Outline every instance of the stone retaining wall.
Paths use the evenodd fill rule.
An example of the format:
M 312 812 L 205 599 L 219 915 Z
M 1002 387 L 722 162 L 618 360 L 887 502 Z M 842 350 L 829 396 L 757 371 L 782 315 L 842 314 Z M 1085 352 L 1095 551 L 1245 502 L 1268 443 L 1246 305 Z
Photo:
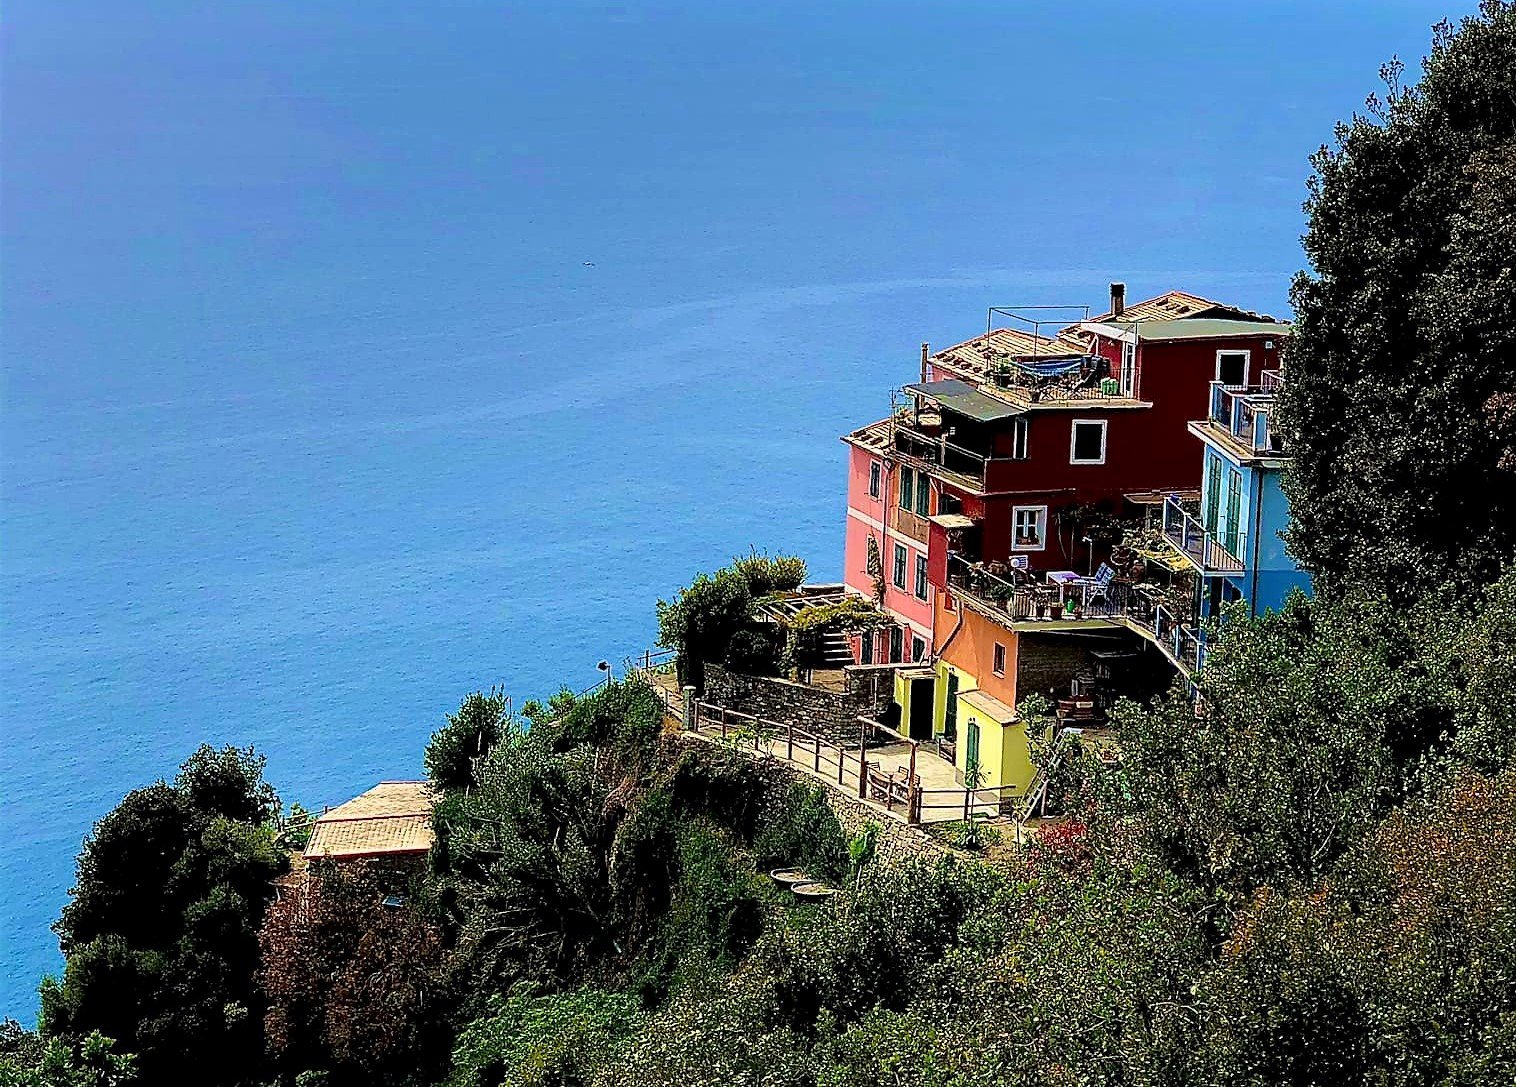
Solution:
M 877 717 L 893 699 L 893 667 L 853 666 L 843 669 L 845 691 L 839 692 L 775 677 L 759 677 L 730 672 L 713 663 L 705 665 L 705 701 L 783 725 L 791 725 L 839 744 L 856 744 L 860 734 L 859 716 Z

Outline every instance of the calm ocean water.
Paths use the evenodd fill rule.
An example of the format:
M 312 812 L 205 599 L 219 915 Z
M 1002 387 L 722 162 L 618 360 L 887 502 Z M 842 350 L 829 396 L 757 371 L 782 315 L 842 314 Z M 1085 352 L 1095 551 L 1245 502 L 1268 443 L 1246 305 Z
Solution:
M 0 810 L 0 1013 L 31 1020 L 39 976 L 61 965 L 48 925 L 64 902 L 79 841 L 126 790 L 168 774 L 199 741 L 258 745 L 285 800 L 334 804 L 380 779 L 417 775 L 425 737 L 466 691 L 501 682 L 520 699 L 596 680 L 595 661 L 639 652 L 652 638 L 654 599 L 752 545 L 803 553 L 819 578 L 840 577 L 844 430 L 885 413 L 888 385 L 910 378 L 922 338 L 941 344 L 974 335 L 989 304 L 1101 301 L 1107 280 L 1125 278 L 1135 299 L 1174 285 L 1279 312 L 1299 253 L 1305 157 L 1374 86 L 1376 66 L 1393 52 L 1415 58 L 1445 6 L 1427 3 L 1204 5 L 1083 5 L 1040 14 L 1007 5 L 618 4 L 84 3 L 11 3 L 3 34 L 3 414 Z

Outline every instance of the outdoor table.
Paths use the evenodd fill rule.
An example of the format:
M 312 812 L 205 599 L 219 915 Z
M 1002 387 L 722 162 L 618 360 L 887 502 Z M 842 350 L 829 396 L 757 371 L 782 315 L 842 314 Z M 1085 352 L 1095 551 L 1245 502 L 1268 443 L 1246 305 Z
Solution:
M 1085 579 L 1075 571 L 1065 570 L 1048 572 L 1046 576 L 1048 582 L 1058 588 L 1060 602 L 1066 603 L 1068 598 L 1068 588 L 1079 584 Z

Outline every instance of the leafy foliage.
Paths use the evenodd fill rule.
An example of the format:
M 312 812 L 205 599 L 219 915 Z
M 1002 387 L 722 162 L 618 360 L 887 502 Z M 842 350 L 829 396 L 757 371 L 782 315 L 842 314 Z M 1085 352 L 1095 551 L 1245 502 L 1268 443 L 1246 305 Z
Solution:
M 124 1050 L 136 1054 L 142 1078 L 159 1083 L 188 1077 L 205 1084 L 249 1083 L 260 1066 L 262 998 L 255 981 L 258 957 L 257 924 L 286 860 L 274 845 L 270 821 L 278 810 L 278 798 L 262 779 L 263 759 L 252 751 L 203 746 L 187 760 L 172 785 L 160 783 L 132 792 L 96 826 L 78 859 L 75 886 L 55 928 L 66 956 L 63 978 L 43 983 L 41 1025 L 46 1037 L 84 1040 L 94 1032 L 118 1040 Z
M 261 981 L 269 999 L 265 1022 L 269 1048 L 277 1068 L 288 1074 L 315 1069 L 326 1071 L 332 1083 L 404 1083 L 441 1065 L 446 1053 L 445 1017 L 448 1006 L 444 949 L 439 928 L 426 916 L 403 878 L 379 868 L 359 866 L 318 865 L 310 874 L 288 883 L 269 911 L 259 936 L 262 953 Z M 384 905 L 385 896 L 400 888 L 401 905 Z
M 474 783 L 474 767 L 499 741 L 502 735 L 511 725 L 508 713 L 508 702 L 503 690 L 494 689 L 487 695 L 477 691 L 464 698 L 457 712 L 448 715 L 446 726 L 433 734 L 425 751 L 425 763 L 430 779 L 441 789 L 459 789 Z
M 1314 273 L 1297 276 L 1291 295 L 1296 315 L 1279 423 L 1290 436 L 1294 463 L 1287 477 L 1294 518 L 1289 544 L 1329 594 L 1358 585 L 1395 601 L 1410 600 L 1452 578 L 1466 588 L 1488 581 L 1516 549 L 1516 369 L 1516 286 L 1510 256 L 1516 249 L 1516 14 L 1510 3 L 1485 1 L 1480 16 L 1438 28 L 1419 86 L 1401 86 L 1399 64 L 1386 66 L 1387 97 L 1371 101 L 1370 114 L 1338 126 L 1335 145 L 1314 155 L 1305 246 Z
M 805 582 L 808 572 L 805 560 L 797 556 L 770 556 L 755 550 L 748 555 L 734 560 L 731 568 L 747 582 L 750 592 L 755 599 L 776 593 L 796 590 Z
M 491 997 L 486 1012 L 463 1029 L 453 1052 L 453 1070 L 447 1080 L 447 1087 L 587 1087 L 595 1070 L 614 1058 L 617 1049 L 640 1030 L 643 1016 L 638 1000 L 625 994 L 587 988 L 568 993 L 535 996 L 524 993 Z
M 77 1042 L 59 1038 L 45 1039 L 24 1031 L 12 1020 L 7 1020 L 0 1028 L 0 1087 L 128 1087 L 137 1082 L 135 1056 L 115 1052 L 115 1042 L 97 1032 L 91 1032 Z
M 701 573 L 671 601 L 658 600 L 657 609 L 659 629 L 658 644 L 678 652 L 680 682 L 704 689 L 704 664 L 726 660 L 735 635 L 750 629 L 754 602 L 766 596 L 798 588 L 807 576 L 804 560 L 790 556 L 773 557 L 755 552 L 710 575 Z M 757 644 L 745 642 L 737 648 L 738 658 L 748 658 L 759 652 Z

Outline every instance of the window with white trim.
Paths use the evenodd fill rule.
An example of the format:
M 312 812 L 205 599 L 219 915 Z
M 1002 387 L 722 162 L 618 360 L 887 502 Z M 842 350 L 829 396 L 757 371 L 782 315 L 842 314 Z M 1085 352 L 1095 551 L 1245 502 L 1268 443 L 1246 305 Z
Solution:
M 1012 424 L 1011 459 L 1024 460 L 1028 458 L 1029 421 L 1026 415 L 1013 417 Z
M 993 646 L 993 670 L 995 675 L 1002 677 L 1005 675 L 1006 658 L 1006 647 L 1001 643 L 996 642 Z
M 893 559 L 893 583 L 896 588 L 903 591 L 907 589 L 907 562 L 908 556 L 906 547 L 895 543 Z
M 1070 464 L 1104 465 L 1106 457 L 1107 420 L 1074 420 L 1071 425 Z
M 871 498 L 876 499 L 881 497 L 882 477 L 881 464 L 877 461 L 871 461 L 869 468 L 869 494 Z
M 1246 350 L 1218 350 L 1216 361 L 1216 376 L 1215 380 L 1229 387 L 1246 387 L 1248 380 L 1250 365 L 1250 352 Z
M 1012 510 L 1012 551 L 1040 551 L 1045 549 L 1048 506 L 1015 506 Z
M 923 639 L 913 636 L 912 641 L 912 661 L 917 662 L 921 661 L 925 654 L 925 643 Z
M 916 555 L 914 595 L 919 599 L 925 601 L 928 597 L 928 561 L 926 555 Z
M 1122 347 L 1120 378 L 1120 391 L 1123 396 L 1130 397 L 1134 395 L 1135 389 L 1136 342 L 1123 342 Z

